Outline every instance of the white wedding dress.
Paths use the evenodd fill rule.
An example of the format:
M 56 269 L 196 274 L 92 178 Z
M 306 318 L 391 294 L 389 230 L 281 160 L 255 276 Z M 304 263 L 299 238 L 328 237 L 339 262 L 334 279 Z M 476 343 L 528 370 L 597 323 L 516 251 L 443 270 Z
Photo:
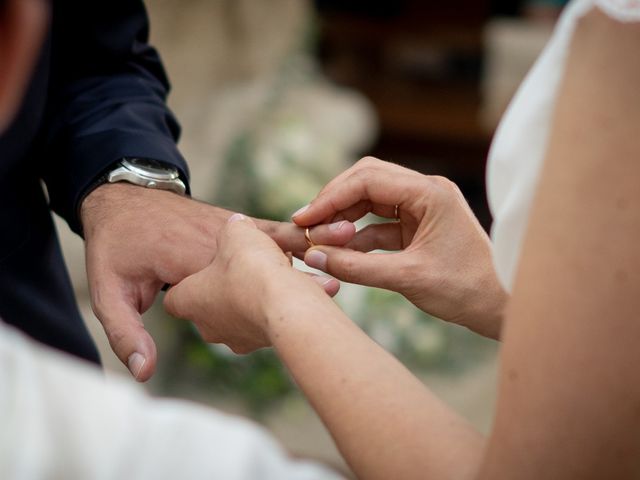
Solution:
M 489 203 L 494 219 L 492 234 L 494 249 L 494 261 L 500 280 L 507 289 L 511 290 L 532 203 L 548 142 L 556 97 L 562 77 L 571 39 L 577 20 L 592 8 L 598 8 L 607 15 L 621 22 L 640 22 L 640 0 L 574 0 L 566 8 L 558 22 L 552 37 L 519 89 L 502 119 L 495 136 L 489 155 L 487 177 Z

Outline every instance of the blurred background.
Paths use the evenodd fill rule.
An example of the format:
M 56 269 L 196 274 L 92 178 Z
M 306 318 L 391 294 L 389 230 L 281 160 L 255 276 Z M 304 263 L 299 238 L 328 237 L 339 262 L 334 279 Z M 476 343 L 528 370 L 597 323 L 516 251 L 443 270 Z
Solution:
M 314 197 L 322 185 L 364 155 L 372 155 L 431 174 L 446 175 L 458 184 L 485 228 L 491 223 L 484 190 L 484 168 L 492 134 L 511 96 L 547 40 L 565 1 L 497 0 L 451 0 L 447 2 L 416 0 L 351 0 L 148 0 L 152 43 L 160 50 L 173 85 L 170 104 L 184 127 L 180 146 L 191 167 L 194 197 L 255 216 L 284 220 Z M 153 394 L 187 398 L 255 419 L 265 425 L 295 454 L 316 458 L 336 466 L 343 465 L 331 439 L 269 350 L 238 358 L 224 347 L 204 345 L 189 324 L 166 317 L 159 302 L 145 315 L 145 324 L 158 343 L 159 369 L 146 387 Z M 496 344 L 418 312 L 400 296 L 379 290 L 343 285 L 336 301 L 378 342 L 397 356 L 431 388 L 484 432 L 490 428 L 496 388 Z M 109 375 L 128 375 L 108 347 L 101 327 L 91 312 L 85 278 L 82 242 L 57 222 L 84 317 L 96 339 Z

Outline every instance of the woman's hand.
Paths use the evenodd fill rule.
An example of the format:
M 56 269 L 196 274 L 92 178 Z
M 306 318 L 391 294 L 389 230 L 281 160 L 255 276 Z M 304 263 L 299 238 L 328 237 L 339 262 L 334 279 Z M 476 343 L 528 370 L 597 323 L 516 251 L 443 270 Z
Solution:
M 276 305 L 279 309 L 286 301 L 296 302 L 302 293 L 310 293 L 322 299 L 327 298 L 322 289 L 329 295 L 335 295 L 339 289 L 339 282 L 332 278 L 305 274 L 292 268 L 290 260 L 270 237 L 258 229 L 252 219 L 236 213 L 220 231 L 217 239 L 218 251 L 212 263 L 203 270 L 186 278 L 169 290 L 164 299 L 164 307 L 172 315 L 193 321 L 206 342 L 227 344 L 235 353 L 248 353 L 271 344 L 268 314 Z
M 507 297 L 497 278 L 492 262 L 489 238 L 479 224 L 456 185 L 444 177 L 426 176 L 394 164 L 368 157 L 332 180 L 309 205 L 295 213 L 292 220 L 301 227 L 347 219 L 352 222 L 371 212 L 380 216 L 400 221 L 371 225 L 359 231 L 346 248 L 317 246 L 307 251 L 304 261 L 310 266 L 326 272 L 341 280 L 397 291 L 421 309 L 442 319 L 463 325 L 486 336 L 497 338 L 500 332 L 502 313 Z M 400 252 L 392 254 L 363 253 L 377 249 Z

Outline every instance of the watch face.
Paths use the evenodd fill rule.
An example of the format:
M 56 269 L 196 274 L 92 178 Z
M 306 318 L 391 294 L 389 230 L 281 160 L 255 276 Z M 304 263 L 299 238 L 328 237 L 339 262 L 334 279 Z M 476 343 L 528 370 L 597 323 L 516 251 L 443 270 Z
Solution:
M 141 158 L 130 158 L 122 161 L 122 165 L 126 168 L 140 175 L 166 180 L 172 180 L 179 177 L 178 171 L 174 168 L 156 160 Z

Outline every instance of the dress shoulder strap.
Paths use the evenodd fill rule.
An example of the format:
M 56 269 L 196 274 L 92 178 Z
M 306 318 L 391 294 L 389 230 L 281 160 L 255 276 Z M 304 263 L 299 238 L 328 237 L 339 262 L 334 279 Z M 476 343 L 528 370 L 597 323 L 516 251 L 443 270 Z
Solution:
M 623 22 L 640 22 L 640 0 L 595 0 L 594 4 L 600 8 L 604 13 L 617 20 Z

